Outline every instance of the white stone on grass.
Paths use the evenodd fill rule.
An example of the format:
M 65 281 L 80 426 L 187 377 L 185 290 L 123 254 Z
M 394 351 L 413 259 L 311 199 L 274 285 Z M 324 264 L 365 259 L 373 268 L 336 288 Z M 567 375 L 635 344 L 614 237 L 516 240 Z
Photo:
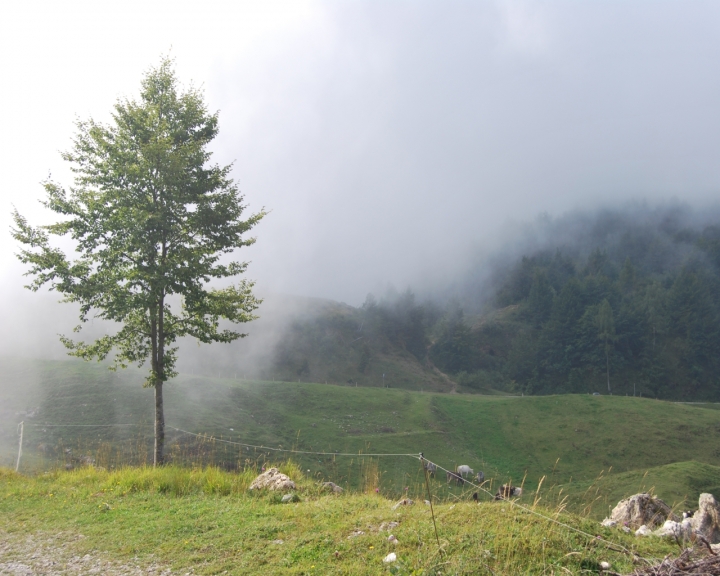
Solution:
M 397 559 L 397 557 L 395 553 L 391 553 L 387 555 L 383 560 L 384 563 L 391 563 L 396 561 Z

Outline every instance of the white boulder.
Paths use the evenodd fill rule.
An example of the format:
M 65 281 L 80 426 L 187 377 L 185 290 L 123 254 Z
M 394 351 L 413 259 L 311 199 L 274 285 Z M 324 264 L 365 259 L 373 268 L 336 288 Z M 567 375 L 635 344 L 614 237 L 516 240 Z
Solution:
M 662 527 L 655 531 L 653 535 L 664 537 L 670 537 L 681 540 L 690 539 L 693 532 L 691 524 L 687 518 L 681 522 L 677 522 L 672 520 L 667 520 Z
M 249 490 L 263 489 L 274 490 L 294 490 L 296 487 L 295 483 L 286 475 L 279 472 L 277 468 L 270 468 L 270 469 L 258 476 L 250 485 Z
M 662 500 L 647 493 L 640 493 L 620 501 L 612 511 L 609 520 L 614 521 L 618 524 L 637 528 L 643 525 L 652 527 L 653 528 L 661 526 L 667 520 L 679 521 L 680 519 L 673 513 L 668 505 Z

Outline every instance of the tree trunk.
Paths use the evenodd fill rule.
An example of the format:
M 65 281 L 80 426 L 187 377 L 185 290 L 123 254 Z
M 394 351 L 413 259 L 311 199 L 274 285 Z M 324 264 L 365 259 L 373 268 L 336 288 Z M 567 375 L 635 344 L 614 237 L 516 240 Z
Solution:
M 150 307 L 151 325 L 151 334 L 153 386 L 155 391 L 155 406 L 154 447 L 153 462 L 156 467 L 164 464 L 164 451 L 165 429 L 163 402 L 164 364 L 164 298 L 160 297 L 157 307 Z
M 154 466 L 161 466 L 164 462 L 164 442 L 165 438 L 164 429 L 165 425 L 164 421 L 163 400 L 162 390 L 163 384 L 162 380 L 157 379 L 155 383 L 155 432 L 154 455 Z
M 163 384 L 165 380 L 164 361 L 164 344 L 165 340 L 164 327 L 164 296 L 161 296 L 159 300 L 158 312 L 157 335 L 157 381 L 155 389 L 156 393 L 155 440 L 155 466 L 164 464 L 164 450 L 165 428 L 162 391 Z

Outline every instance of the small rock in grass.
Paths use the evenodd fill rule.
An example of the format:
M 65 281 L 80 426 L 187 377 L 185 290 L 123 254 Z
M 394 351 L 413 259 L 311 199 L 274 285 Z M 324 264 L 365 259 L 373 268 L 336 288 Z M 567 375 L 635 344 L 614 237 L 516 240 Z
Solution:
M 639 529 L 635 531 L 635 535 L 638 536 L 648 536 L 652 534 L 652 532 L 646 525 L 642 525 Z
M 277 539 L 270 542 L 273 544 L 275 544 L 279 545 L 284 544 L 284 541 L 281 539 Z
M 651 529 L 659 527 L 667 520 L 680 521 L 665 502 L 649 493 L 640 493 L 620 501 L 611 512 L 609 519 L 615 521 L 619 524 L 627 525 L 633 528 L 639 528 L 642 524 Z
M 413 505 L 414 501 L 406 498 L 401 500 L 395 504 L 392 508 L 392 510 L 394 510 L 401 506 L 405 505 L 406 506 Z
M 601 522 L 602 526 L 609 527 L 614 527 L 618 525 L 617 521 L 607 518 L 606 518 Z
M 324 488 L 332 490 L 333 493 L 341 493 L 343 492 L 343 488 L 332 482 L 325 482 L 322 484 L 323 488 Z
M 662 527 L 655 531 L 654 535 L 662 537 L 667 536 L 677 539 L 690 539 L 693 533 L 690 519 L 686 519 L 681 522 L 676 522 L 672 520 L 667 520 Z
M 383 560 L 384 563 L 391 563 L 396 561 L 397 559 L 397 557 L 395 553 L 391 553 L 387 555 Z
M 604 561 L 603 561 L 601 562 L 600 563 L 600 568 L 603 570 L 608 570 L 610 569 L 610 565 L 608 562 Z
M 289 494 L 284 494 L 281 500 L 281 503 L 288 503 L 300 501 L 296 494 L 291 493 Z
M 399 526 L 399 523 L 394 521 L 389 521 L 391 522 L 383 522 L 380 524 L 379 531 L 389 531 L 398 526 Z
M 356 538 L 365 534 L 365 532 L 360 530 L 354 530 L 348 537 L 348 539 Z
M 388 542 L 392 543 L 393 545 L 397 545 L 398 543 L 398 542 L 397 538 L 393 535 L 391 534 L 388 538 Z

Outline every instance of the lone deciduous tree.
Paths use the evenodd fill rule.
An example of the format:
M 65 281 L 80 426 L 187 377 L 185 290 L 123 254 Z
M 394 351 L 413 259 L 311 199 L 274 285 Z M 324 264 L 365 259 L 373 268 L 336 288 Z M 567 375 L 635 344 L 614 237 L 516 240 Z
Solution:
M 34 291 L 45 285 L 63 295 L 62 301 L 79 304 L 81 323 L 93 317 L 118 323 L 118 330 L 88 343 L 60 336 L 70 354 L 87 360 L 113 358 L 111 369 L 149 362 L 151 368 L 144 386 L 155 388 L 155 428 L 154 465 L 162 464 L 164 443 L 163 383 L 176 375 L 177 339 L 187 335 L 204 343 L 232 341 L 246 335 L 219 326 L 222 318 L 234 323 L 249 322 L 261 301 L 252 295 L 253 283 L 246 280 L 221 288 L 210 288 L 210 282 L 244 273 L 248 263 L 222 260 L 222 256 L 256 241 L 243 236 L 265 215 L 264 209 L 243 220 L 243 197 L 229 175 L 231 167 L 212 164 L 207 146 L 218 133 L 218 114 L 209 114 L 201 93 L 195 89 L 181 91 L 171 61 L 166 59 L 144 76 L 139 100 L 118 100 L 110 124 L 79 120 L 71 151 L 62 154 L 75 174 L 74 186 L 67 190 L 49 179 L 44 184 L 47 196 L 43 204 L 62 218 L 52 225 L 33 227 L 15 210 L 13 237 L 24 245 L 17 257 L 30 268 L 26 274 L 34 277 L 28 288 Z M 73 260 L 50 242 L 52 236 L 68 236 L 75 245 L 76 256 Z

